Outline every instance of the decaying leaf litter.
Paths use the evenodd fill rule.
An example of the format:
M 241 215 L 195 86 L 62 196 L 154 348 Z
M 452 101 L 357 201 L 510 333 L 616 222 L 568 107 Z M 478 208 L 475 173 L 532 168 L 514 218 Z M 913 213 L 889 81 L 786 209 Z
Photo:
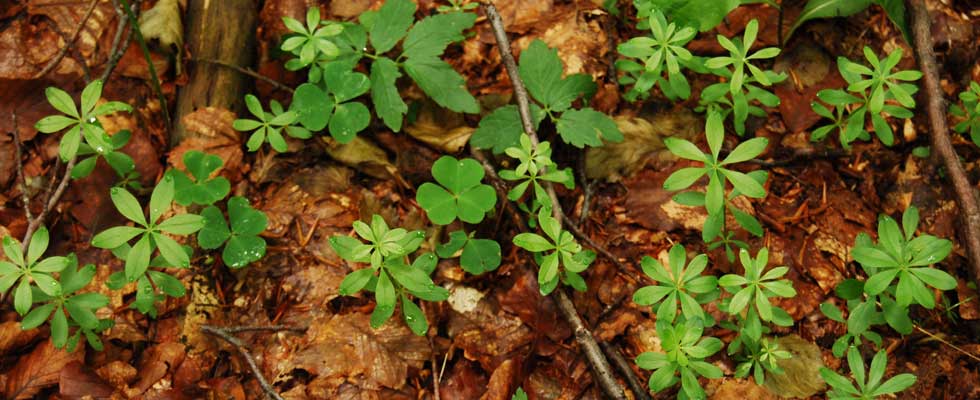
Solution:
M 70 3 L 38 0 L 24 3 L 2 2 L 0 29 L 1 130 L 0 177 L 6 206 L 0 212 L 1 233 L 19 238 L 26 230 L 12 129 L 24 144 L 20 158 L 34 214 L 42 210 L 41 197 L 55 175 L 58 138 L 37 134 L 32 124 L 50 111 L 42 93 L 47 85 L 80 91 L 83 81 L 111 70 L 102 98 L 130 103 L 135 111 L 101 120 L 108 133 L 128 129 L 134 134 L 123 151 L 135 160 L 143 185 L 150 188 L 168 165 L 183 168 L 186 152 L 198 149 L 219 156 L 233 192 L 267 214 L 268 256 L 245 269 L 216 268 L 203 256 L 189 270 L 174 270 L 188 291 L 186 297 L 167 300 L 153 320 L 129 308 L 136 285 L 117 292 L 95 285 L 110 301 L 98 314 L 115 325 L 103 333 L 104 352 L 80 347 L 71 353 L 52 348 L 46 328 L 22 331 L 10 300 L 5 300 L 0 335 L 0 385 L 5 397 L 196 398 L 215 396 L 261 398 L 263 390 L 236 348 L 203 332 L 201 327 L 276 326 L 289 329 L 236 332 L 256 360 L 259 372 L 285 398 L 435 398 L 474 398 L 507 399 L 519 385 L 534 398 L 602 398 L 588 364 L 553 299 L 540 296 L 532 262 L 514 246 L 503 245 L 503 262 L 497 271 L 478 277 L 463 272 L 455 259 L 441 261 L 434 280 L 450 292 L 448 302 L 423 304 L 430 333 L 418 337 L 397 317 L 378 329 L 371 329 L 372 296 L 340 296 L 339 285 L 352 266 L 338 257 L 327 242 L 332 235 L 348 235 L 354 222 L 379 214 L 393 226 L 427 230 L 431 239 L 442 229 L 429 226 L 422 207 L 414 202 L 416 188 L 431 180 L 430 168 L 442 154 L 461 151 L 479 118 L 442 109 L 415 86 L 405 85 L 402 96 L 418 104 L 400 134 L 376 123 L 348 146 L 321 140 L 287 140 L 288 152 L 243 153 L 245 139 L 231 124 L 246 113 L 206 107 L 182 117 L 185 128 L 201 135 L 166 151 L 171 137 L 158 94 L 172 106 L 187 77 L 186 59 L 174 56 L 173 26 L 184 10 L 176 1 L 136 2 L 142 10 L 169 19 L 162 32 L 142 34 L 157 41 L 149 54 L 161 83 L 158 92 L 151 83 L 149 66 L 137 43 L 129 39 L 126 17 L 109 1 Z M 907 336 L 885 335 L 889 376 L 912 371 L 919 379 L 903 398 L 976 398 L 975 327 L 978 305 L 958 227 L 956 199 L 937 162 L 913 155 L 913 148 L 927 144 L 928 126 L 924 113 L 896 127 L 897 147 L 856 141 L 850 153 L 808 139 L 819 118 L 809 106 L 818 90 L 845 86 L 834 62 L 837 55 L 860 60 L 863 45 L 890 51 L 903 48 L 902 69 L 916 69 L 914 51 L 880 8 L 873 8 L 846 19 L 817 20 L 800 27 L 771 67 L 790 76 L 774 89 L 782 104 L 762 118 L 749 118 L 745 131 L 772 143 L 750 168 L 769 169 L 768 196 L 734 205 L 756 216 L 766 229 L 762 239 L 741 233 L 753 248 L 768 246 L 770 265 L 785 265 L 798 296 L 777 302 L 796 322 L 792 328 L 773 328 L 801 365 L 798 380 L 766 379 L 769 390 L 735 378 L 705 381 L 712 398 L 770 398 L 781 392 L 815 397 L 824 389 L 810 373 L 819 365 L 840 367 L 830 348 L 847 327 L 823 317 L 818 305 L 835 299 L 834 286 L 859 271 L 849 254 L 860 232 L 874 235 L 878 213 L 898 216 L 912 203 L 922 211 L 920 231 L 955 241 L 953 255 L 940 266 L 959 280 L 955 297 L 948 291 L 939 308 L 912 313 L 921 330 Z M 623 100 L 615 78 L 616 44 L 638 34 L 629 19 L 633 7 L 620 1 L 621 17 L 612 16 L 595 2 L 496 1 L 516 54 L 539 39 L 559 52 L 567 74 L 586 73 L 599 83 L 590 107 L 612 114 L 626 141 L 582 152 L 569 147 L 555 150 L 558 164 L 581 170 L 575 190 L 554 186 L 567 214 L 593 241 L 619 258 L 617 264 L 600 256 L 584 275 L 590 291 L 570 293 L 577 310 L 598 341 L 610 344 L 628 360 L 661 347 L 650 309 L 631 302 L 633 291 L 652 282 L 639 269 L 644 254 L 665 261 L 674 242 L 705 253 L 699 234 L 707 216 L 702 209 L 677 204 L 662 184 L 674 170 L 691 165 L 666 151 L 665 136 L 700 141 L 704 120 L 692 101 L 674 102 L 654 96 L 640 105 Z M 100 163 L 90 177 L 72 183 L 47 223 L 52 233 L 52 251 L 76 253 L 80 262 L 97 266 L 94 283 L 106 282 L 124 263 L 88 243 L 97 232 L 121 222 L 105 189 L 116 180 L 110 167 Z M 950 99 L 978 79 L 975 13 L 929 1 L 943 94 Z M 445 56 L 486 110 L 511 102 L 513 94 L 490 24 L 481 12 L 472 33 Z M 311 2 L 267 1 L 258 11 L 256 72 L 292 88 L 303 82 L 302 75 L 285 70 L 275 49 L 285 29 L 280 17 L 302 18 Z M 800 8 L 787 6 L 783 13 L 763 4 L 735 8 L 715 30 L 698 35 L 688 48 L 701 55 L 722 55 L 714 35 L 738 36 L 751 19 L 759 20 L 759 42 L 776 46 Z M 382 1 L 319 4 L 325 18 L 350 20 Z M 481 233 L 507 239 L 518 232 L 502 209 L 478 227 Z M 952 135 L 969 177 L 976 176 L 976 151 L 967 137 Z M 720 248 L 708 252 L 712 275 L 741 272 Z M 256 79 L 257 97 L 289 101 L 281 89 Z M 692 75 L 691 90 L 696 93 L 716 81 L 709 75 Z M 710 360 L 728 373 L 735 369 L 734 361 L 719 355 Z M 419 15 L 433 14 L 438 2 L 419 2 Z M 732 340 L 735 333 L 714 327 L 713 336 Z M 547 126 L 538 134 L 546 140 L 556 135 Z M 629 363 L 644 383 L 650 375 Z

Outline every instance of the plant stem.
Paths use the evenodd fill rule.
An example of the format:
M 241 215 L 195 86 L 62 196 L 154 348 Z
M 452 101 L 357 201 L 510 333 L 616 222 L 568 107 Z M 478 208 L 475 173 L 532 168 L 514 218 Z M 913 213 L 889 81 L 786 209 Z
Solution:
M 129 22 L 135 38 L 141 49 L 148 66 L 148 70 L 153 88 L 157 95 L 160 106 L 163 113 L 167 132 L 170 132 L 172 128 L 168 105 L 165 97 L 162 91 L 160 82 L 155 69 L 149 49 L 138 25 L 138 20 L 134 12 L 131 8 L 128 0 L 120 0 L 124 9 L 128 16 Z
M 607 397 L 618 400 L 625 400 L 626 396 L 623 389 L 616 380 L 613 371 L 592 334 L 583 323 L 574 305 L 565 292 L 560 288 L 552 293 L 562 315 L 572 327 L 575 338 L 592 368 L 598 384 Z M 517 64 L 511 52 L 511 47 L 503 26 L 503 22 L 494 5 L 490 3 L 484 3 L 483 8 L 491 24 L 504 65 L 513 86 L 523 127 L 529 137 L 533 147 L 537 148 L 539 142 L 530 113 L 530 103 L 527 91 L 519 75 Z M 552 184 L 546 181 L 545 187 L 551 201 L 553 217 L 561 224 L 564 214 Z M 547 171 L 542 169 L 541 173 L 546 175 Z
M 30 198 L 27 192 L 27 186 L 23 170 L 23 158 L 22 144 L 19 136 L 16 111 L 11 113 L 12 127 L 12 140 L 14 141 L 17 173 L 17 178 L 19 182 L 24 211 L 26 219 L 29 223 L 32 219 L 32 215 L 30 209 Z
M 265 379 L 261 373 L 254 358 L 248 350 L 246 345 L 240 340 L 223 328 L 216 327 L 208 325 L 201 325 L 200 330 L 205 333 L 219 337 L 236 348 L 245 360 L 259 384 L 265 392 L 268 397 L 277 400 L 284 400 Z
M 77 156 L 67 162 L 66 168 L 61 180 L 53 194 L 47 200 L 41 213 L 34 219 L 30 220 L 22 242 L 22 248 L 26 251 L 32 235 L 43 223 L 48 213 L 55 207 L 65 191 L 71 178 L 71 173 L 76 164 Z
M 924 0 L 909 0 L 907 4 L 912 13 L 912 31 L 914 39 L 914 47 L 923 76 L 923 81 L 927 100 L 926 109 L 929 119 L 931 144 L 936 154 L 941 160 L 953 185 L 962 214 L 963 223 L 961 232 L 970 264 L 970 272 L 976 282 L 980 277 L 980 210 L 975 191 L 967 176 L 949 137 L 942 91 L 939 85 L 939 73 L 934 54 L 930 19 Z

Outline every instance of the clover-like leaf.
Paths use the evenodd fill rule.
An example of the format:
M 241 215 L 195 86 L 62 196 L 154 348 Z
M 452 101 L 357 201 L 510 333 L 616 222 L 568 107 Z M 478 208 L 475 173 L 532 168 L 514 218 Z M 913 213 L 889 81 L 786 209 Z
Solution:
M 478 223 L 483 220 L 485 215 L 496 203 L 496 193 L 492 187 L 481 183 L 485 173 L 483 169 L 477 161 L 469 158 L 458 160 L 450 156 L 443 156 L 434 163 L 432 169 L 433 176 L 438 184 L 426 183 L 419 187 L 417 194 L 417 201 L 427 213 L 431 221 L 436 224 L 445 225 L 450 223 L 458 217 L 461 221 L 469 223 Z

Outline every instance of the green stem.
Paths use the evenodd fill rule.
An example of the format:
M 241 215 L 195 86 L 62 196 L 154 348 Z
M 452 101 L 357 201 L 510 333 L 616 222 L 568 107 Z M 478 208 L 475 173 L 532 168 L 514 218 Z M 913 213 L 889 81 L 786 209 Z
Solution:
M 138 25 L 138 21 L 134 13 L 129 4 L 129 0 L 120 0 L 126 13 L 134 35 L 142 51 L 144 57 L 147 63 L 151 81 L 153 88 L 157 95 L 162 110 L 164 114 L 165 124 L 168 132 L 171 130 L 172 126 L 166 99 L 162 91 L 160 83 L 150 54 L 149 49 Z

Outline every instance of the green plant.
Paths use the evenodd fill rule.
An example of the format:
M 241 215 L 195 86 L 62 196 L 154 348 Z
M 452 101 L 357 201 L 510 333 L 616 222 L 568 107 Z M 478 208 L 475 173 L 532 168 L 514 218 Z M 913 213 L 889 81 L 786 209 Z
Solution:
M 766 373 L 782 374 L 784 371 L 778 364 L 779 360 L 788 359 L 792 357 L 791 353 L 780 348 L 779 344 L 766 338 L 763 338 L 759 341 L 747 340 L 743 340 L 742 343 L 745 355 L 736 368 L 735 372 L 735 376 L 739 378 L 745 378 L 751 374 L 757 385 L 764 385 Z
M 80 179 L 86 177 L 91 174 L 95 167 L 99 158 L 103 158 L 106 162 L 117 174 L 120 178 L 126 178 L 133 174 L 139 175 L 135 170 L 135 164 L 131 157 L 119 150 L 127 144 L 131 136 L 130 130 L 121 130 L 109 138 L 110 147 L 101 153 L 98 152 L 86 143 L 80 143 L 77 152 L 77 156 L 89 156 L 76 163 L 70 176 L 74 179 Z
M 629 75 L 620 78 L 620 84 L 635 84 L 624 96 L 628 100 L 645 97 L 651 88 L 656 84 L 669 99 L 687 99 L 690 95 L 690 86 L 680 68 L 692 60 L 692 54 L 684 47 L 696 34 L 696 30 L 689 27 L 678 27 L 673 22 L 667 23 L 664 14 L 657 10 L 653 10 L 648 18 L 648 22 L 652 37 L 636 37 L 618 45 L 617 50 L 621 55 L 642 61 L 643 65 L 633 60 L 618 60 L 615 66 Z M 667 78 L 662 78 L 666 72 Z
M 402 311 L 405 322 L 416 335 L 424 335 L 428 328 L 426 317 L 421 310 L 407 295 L 410 294 L 427 301 L 442 301 L 448 298 L 448 290 L 435 285 L 429 276 L 435 269 L 438 259 L 434 254 L 426 253 L 417 257 L 409 264 L 407 259 L 409 255 L 417 250 L 424 240 L 424 233 L 420 231 L 409 232 L 402 228 L 391 229 L 380 215 L 373 215 L 370 225 L 360 221 L 354 221 L 353 228 L 357 235 L 368 242 L 368 245 L 355 238 L 347 236 L 335 236 L 330 238 L 329 242 L 334 251 L 343 259 L 359 263 L 369 263 L 370 267 L 359 269 L 348 274 L 340 284 L 339 291 L 341 295 L 352 295 L 364 289 L 375 292 L 376 306 L 371 316 L 371 327 L 377 328 L 390 318 L 401 298 Z
M 334 59 L 340 54 L 340 48 L 329 39 L 343 33 L 343 25 L 329 21 L 321 21 L 319 7 L 312 7 L 307 10 L 306 17 L 306 25 L 290 17 L 281 18 L 285 27 L 293 33 L 283 41 L 280 47 L 284 51 L 291 53 L 298 58 L 287 61 L 286 68 L 294 71 L 306 67 L 310 67 L 310 80 L 316 83 L 323 74 L 317 62 L 323 59 Z
M 753 234 L 761 236 L 761 225 L 749 214 L 729 206 L 731 199 L 741 194 L 753 198 L 761 198 L 767 195 L 763 185 L 768 175 L 763 171 L 754 171 L 748 174 L 736 171 L 726 166 L 752 159 L 762 153 L 768 145 L 768 140 L 764 138 L 753 138 L 738 145 L 723 159 L 719 160 L 724 134 L 722 118 L 719 114 L 711 112 L 708 116 L 705 128 L 707 140 L 710 151 L 704 154 L 696 145 L 687 140 L 670 137 L 663 142 L 671 153 L 682 158 L 702 163 L 703 166 L 682 168 L 672 173 L 664 182 L 664 189 L 674 191 L 686 189 L 706 175 L 709 179 L 705 193 L 695 192 L 686 192 L 673 196 L 676 202 L 687 205 L 704 206 L 709 214 L 702 233 L 703 239 L 707 242 L 723 234 L 725 226 L 725 210 L 732 211 L 739 225 L 752 230 Z M 726 182 L 730 182 L 733 188 L 729 196 L 725 196 Z M 724 234 L 725 244 L 729 243 L 730 236 Z
M 525 391 L 520 387 L 518 387 L 511 399 L 512 400 L 528 400 L 528 397 Z
M 642 287 L 634 293 L 633 300 L 636 304 L 647 306 L 656 306 L 657 321 L 673 322 L 677 314 L 678 304 L 685 319 L 698 318 L 704 320 L 708 317 L 700 306 L 718 298 L 717 277 L 701 275 L 709 260 L 705 254 L 699 254 L 685 267 L 687 256 L 685 248 L 679 244 L 675 244 L 669 251 L 669 259 L 670 271 L 657 260 L 648 256 L 643 257 L 641 264 L 644 273 L 659 284 Z
M 33 233 L 27 249 L 26 259 L 23 252 L 21 242 L 9 236 L 5 236 L 2 241 L 3 251 L 9 261 L 0 261 L 0 293 L 6 293 L 13 285 L 18 284 L 13 293 L 14 308 L 22 317 L 28 312 L 34 300 L 32 287 L 36 287 L 42 292 L 50 296 L 56 296 L 60 294 L 62 289 L 60 283 L 51 275 L 63 270 L 71 263 L 67 257 L 55 256 L 41 259 L 49 244 L 49 232 L 44 226 Z
M 370 124 L 370 113 L 367 107 L 354 99 L 369 92 L 376 113 L 393 131 L 399 131 L 408 107 L 399 95 L 397 84 L 403 70 L 437 104 L 457 112 L 479 113 L 478 101 L 467 91 L 465 79 L 440 57 L 449 44 L 463 39 L 462 32 L 474 25 L 476 14 L 451 10 L 415 21 L 416 4 L 408 0 L 387 0 L 379 10 L 362 13 L 357 23 L 320 21 L 318 11 L 309 10 L 307 28 L 293 22 L 286 26 L 298 34 L 283 41 L 283 49 L 301 56 L 300 60 L 287 60 L 286 69 L 297 70 L 309 67 L 308 84 L 298 87 L 289 109 L 298 112 L 298 122 L 313 132 L 328 127 L 332 136 L 341 143 L 347 143 Z M 330 42 L 330 46 L 309 45 L 313 27 L 324 25 L 317 41 Z M 369 60 L 369 76 L 353 71 L 363 58 Z M 400 41 L 402 45 L 400 54 L 391 54 Z M 310 47 L 313 54 L 303 58 L 302 51 Z M 461 6 L 464 10 L 473 7 Z
M 874 301 L 870 302 L 863 301 L 863 282 L 853 279 L 848 279 L 841 282 L 835 289 L 835 293 L 844 300 L 848 311 L 848 317 L 845 319 L 839 308 L 829 302 L 821 303 L 820 308 L 823 314 L 832 320 L 841 323 L 845 323 L 848 332 L 836 339 L 832 347 L 833 354 L 837 357 L 843 357 L 848 348 L 861 346 L 865 340 L 872 342 L 876 346 L 880 347 L 882 342 L 882 336 L 870 329 L 872 326 L 886 323 L 884 312 L 878 310 Z M 886 298 L 883 304 L 892 314 L 897 309 L 894 301 Z M 909 331 L 912 323 L 908 321 Z M 895 324 L 901 327 L 905 323 Z
M 575 74 L 562 78 L 564 66 L 555 49 L 549 48 L 542 40 L 535 40 L 520 55 L 519 73 L 530 95 L 541 106 L 533 105 L 531 110 L 535 125 L 546 117 L 553 122 L 558 133 L 564 142 L 579 148 L 586 146 L 600 147 L 604 140 L 612 142 L 622 142 L 623 136 L 616 124 L 610 117 L 589 107 L 573 108 L 572 104 L 581 97 L 589 98 L 596 92 L 596 85 L 588 74 Z M 471 145 L 478 148 L 492 148 L 494 152 L 499 153 L 511 147 L 519 147 L 521 134 L 526 133 L 519 123 L 520 118 L 515 106 L 505 106 L 497 109 L 481 121 L 470 140 Z
M 718 284 L 733 295 L 724 308 L 728 313 L 736 316 L 740 321 L 740 336 L 744 336 L 754 342 L 759 342 L 763 333 L 761 321 L 773 323 L 780 326 L 792 326 L 793 320 L 786 311 L 779 307 L 771 304 L 770 299 L 775 297 L 788 298 L 795 297 L 796 293 L 791 281 L 787 279 L 778 279 L 788 273 L 788 268 L 784 266 L 776 267 L 765 272 L 768 261 L 768 249 L 762 247 L 753 260 L 748 251 L 742 249 L 739 254 L 739 258 L 744 270 L 744 275 L 727 274 L 718 279 Z M 729 352 L 739 347 L 730 345 Z M 743 309 L 747 311 L 742 315 Z
M 980 83 L 976 82 L 970 82 L 969 88 L 958 95 L 963 105 L 951 104 L 949 110 L 951 114 L 963 120 L 954 125 L 954 130 L 959 133 L 965 133 L 969 131 L 970 137 L 974 144 L 980 147 Z
M 596 255 L 591 251 L 585 250 L 578 244 L 570 232 L 562 229 L 559 221 L 550 215 L 551 207 L 540 207 L 538 215 L 538 224 L 547 237 L 542 236 L 535 233 L 520 233 L 513 238 L 514 244 L 534 254 L 539 267 L 538 277 L 539 291 L 544 295 L 551 293 L 557 286 L 559 280 L 579 291 L 586 291 L 586 281 L 580 275 L 594 260 Z
M 683 388 L 678 394 L 679 399 L 698 399 L 705 398 L 705 394 L 696 377 L 703 376 L 713 380 L 723 376 L 722 371 L 716 366 L 703 360 L 718 352 L 723 345 L 720 339 L 713 337 L 702 338 L 703 324 L 699 318 L 691 318 L 680 324 L 671 324 L 663 320 L 657 320 L 656 329 L 664 352 L 644 352 L 637 357 L 636 362 L 640 368 L 654 371 L 649 380 L 649 388 L 656 393 L 672 386 L 680 380 Z
M 81 269 L 77 269 L 77 260 L 74 255 L 69 255 L 66 267 L 60 271 L 59 281 L 60 289 L 56 294 L 50 294 L 42 290 L 34 290 L 33 302 L 44 303 L 30 311 L 21 321 L 21 327 L 25 330 L 35 328 L 49 320 L 52 344 L 57 348 L 65 347 L 68 352 L 73 352 L 83 334 L 93 348 L 100 351 L 104 348 L 97 334 L 113 325 L 112 319 L 99 319 L 94 311 L 109 304 L 109 300 L 105 295 L 93 292 L 76 293 L 88 285 L 97 272 L 93 264 L 86 265 Z M 73 334 L 69 334 L 71 327 L 76 327 Z
M 911 118 L 915 102 L 912 96 L 919 90 L 915 85 L 904 82 L 918 80 L 922 75 L 919 71 L 907 70 L 892 72 L 901 59 L 902 51 L 898 48 L 882 60 L 867 46 L 863 50 L 864 55 L 871 67 L 853 62 L 844 57 L 838 57 L 838 69 L 848 84 L 846 91 L 839 89 L 825 89 L 817 93 L 819 99 L 836 108 L 834 112 L 816 102 L 812 104 L 814 111 L 826 118 L 833 120 L 833 124 L 817 128 L 810 137 L 813 141 L 821 140 L 832 130 L 836 128 L 840 133 L 842 145 L 847 148 L 852 141 L 859 139 L 865 140 L 869 139 L 864 127 L 865 122 L 869 115 L 876 135 L 885 145 L 891 146 L 894 142 L 894 134 L 884 115 L 900 118 Z
M 447 225 L 458 218 L 464 222 L 473 224 L 481 222 L 488 211 L 492 209 L 496 203 L 496 193 L 492 187 L 481 182 L 485 174 L 484 170 L 477 161 L 469 158 L 458 160 L 450 156 L 443 156 L 432 165 L 432 174 L 438 185 L 430 182 L 423 183 L 418 189 L 416 198 L 418 203 L 425 211 L 432 222 L 439 225 Z
M 750 62 L 775 58 L 780 52 L 779 48 L 769 47 L 750 53 L 751 47 L 755 42 L 758 32 L 758 21 L 753 19 L 745 27 L 742 38 L 731 39 L 717 34 L 717 40 L 722 47 L 729 51 L 729 56 L 714 57 L 705 61 L 705 65 L 713 73 L 727 79 L 727 83 L 712 85 L 702 91 L 700 102 L 700 109 L 705 109 L 709 112 L 715 111 L 721 114 L 724 119 L 729 113 L 733 115 L 735 130 L 738 135 L 743 135 L 745 122 L 750 114 L 760 116 L 765 116 L 764 110 L 751 104 L 757 102 L 768 107 L 779 106 L 779 98 L 759 85 L 769 87 L 785 79 L 785 75 L 763 70 Z M 721 89 L 727 86 L 727 93 Z
M 81 94 L 79 107 L 76 106 L 70 95 L 60 89 L 53 87 L 48 87 L 45 91 L 45 95 L 49 103 L 57 110 L 65 114 L 44 117 L 34 125 L 37 130 L 44 133 L 52 133 L 68 129 L 63 136 L 59 144 L 59 153 L 62 160 L 68 161 L 74 158 L 77 154 L 83 138 L 86 145 L 96 153 L 104 157 L 117 149 L 98 121 L 97 117 L 121 111 L 132 112 L 131 106 L 117 101 L 112 101 L 96 106 L 101 96 L 103 85 L 102 80 L 96 80 L 86 85 Z
M 437 7 L 437 12 L 444 13 L 458 11 L 468 11 L 476 8 L 480 5 L 475 2 L 468 2 L 465 0 L 447 0 L 451 5 L 441 5 Z
M 809 0 L 783 39 L 784 44 L 804 22 L 818 18 L 846 17 L 861 12 L 873 4 L 879 5 L 884 9 L 891 20 L 900 30 L 908 43 L 912 43 L 906 14 L 905 5 L 902 0 Z
M 207 206 L 200 214 L 203 219 L 203 226 L 197 236 L 199 245 L 202 249 L 211 250 L 224 246 L 222 253 L 222 259 L 227 266 L 234 268 L 240 268 L 260 259 L 266 254 L 266 241 L 259 236 L 266 228 L 268 220 L 265 214 L 251 207 L 247 199 L 240 196 L 234 196 L 227 201 L 227 221 L 219 208 L 213 205 Z
M 478 275 L 495 270 L 499 267 L 501 260 L 501 249 L 499 243 L 494 240 L 474 238 L 472 233 L 468 234 L 461 230 L 450 232 L 448 243 L 437 245 L 436 252 L 439 257 L 445 259 L 453 257 L 461 250 L 459 263 L 462 269 L 471 274 Z
M 913 385 L 917 380 L 915 376 L 909 373 L 900 374 L 882 382 L 887 366 L 887 353 L 883 350 L 879 351 L 873 358 L 869 369 L 865 372 L 865 363 L 859 351 L 852 347 L 847 354 L 848 364 L 854 381 L 843 376 L 825 367 L 820 367 L 820 374 L 832 389 L 827 394 L 831 400 L 844 399 L 874 400 L 882 396 L 894 394 L 904 390 Z
M 265 112 L 256 96 L 250 94 L 245 96 L 245 102 L 248 109 L 256 119 L 236 119 L 233 123 L 234 130 L 243 131 L 255 131 L 250 135 L 246 145 L 249 151 L 257 151 L 264 142 L 268 142 L 275 151 L 280 152 L 287 152 L 287 144 L 281 132 L 284 128 L 290 136 L 301 138 L 310 138 L 310 132 L 304 128 L 292 125 L 299 119 L 295 111 L 284 111 L 281 105 L 275 100 L 270 102 L 270 112 Z
M 194 204 L 208 206 L 224 198 L 230 193 L 230 182 L 222 176 L 210 177 L 223 166 L 223 162 L 220 157 L 195 150 L 184 153 L 183 158 L 187 173 L 174 169 L 166 171 L 174 179 L 174 201 L 183 206 Z
M 567 189 L 574 189 L 574 176 L 570 168 L 560 169 L 551 159 L 552 150 L 549 142 L 545 141 L 540 142 L 537 146 L 533 146 L 528 135 L 522 134 L 519 139 L 520 147 L 509 147 L 504 151 L 507 155 L 516 159 L 518 163 L 513 170 L 501 170 L 498 175 L 503 179 L 509 181 L 521 181 L 508 192 L 508 200 L 517 201 L 523 196 L 530 186 L 534 195 L 534 201 L 536 205 L 547 204 L 551 201 L 540 181 L 546 181 L 563 184 Z M 536 206 L 530 209 L 537 210 Z
M 748 3 L 759 2 L 752 0 L 725 0 L 702 3 L 685 0 L 633 0 L 639 22 L 636 26 L 640 29 L 646 29 L 647 18 L 654 12 L 659 12 L 666 16 L 680 27 L 690 27 L 702 32 L 710 30 L 720 24 L 727 14 L 739 5 Z

